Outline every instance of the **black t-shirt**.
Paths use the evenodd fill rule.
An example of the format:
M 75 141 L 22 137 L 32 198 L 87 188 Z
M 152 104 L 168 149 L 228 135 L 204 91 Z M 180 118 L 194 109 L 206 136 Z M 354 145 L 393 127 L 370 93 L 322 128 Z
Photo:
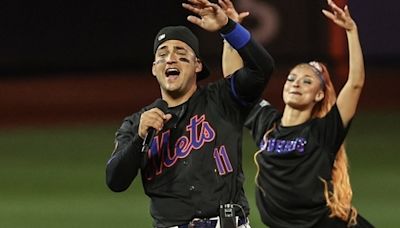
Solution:
M 344 140 L 348 129 L 343 126 L 341 116 L 335 104 L 324 118 L 316 118 L 299 125 L 290 127 L 284 127 L 280 125 L 281 114 L 263 100 L 252 112 L 245 125 L 250 129 L 255 140 L 261 151 L 257 156 L 259 168 L 258 184 L 260 188 L 256 189 L 256 201 L 263 222 L 272 227 L 311 227 L 329 213 L 324 195 L 324 185 L 320 178 L 330 182 L 332 169 L 336 154 Z M 274 129 L 268 136 L 266 141 L 265 132 L 270 129 Z

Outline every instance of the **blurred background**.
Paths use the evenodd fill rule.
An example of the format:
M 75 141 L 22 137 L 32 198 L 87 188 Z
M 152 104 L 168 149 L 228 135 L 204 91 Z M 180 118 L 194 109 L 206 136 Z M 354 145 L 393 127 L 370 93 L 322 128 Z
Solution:
M 201 54 L 214 73 L 203 84 L 221 78 L 221 64 L 222 40 L 218 34 L 206 32 L 186 22 L 187 12 L 181 6 L 182 1 L 97 0 L 77 1 L 55 0 L 30 1 L 24 0 L 1 0 L 0 6 L 0 227 L 151 227 L 148 198 L 143 192 L 139 177 L 125 193 L 113 193 L 105 186 L 105 164 L 113 149 L 114 134 L 124 117 L 131 114 L 160 96 L 158 84 L 151 74 L 153 39 L 159 29 L 165 26 L 182 24 L 191 28 L 199 36 Z M 400 112 L 399 90 L 400 80 L 400 34 L 398 10 L 400 3 L 394 0 L 379 1 L 337 0 L 340 6 L 348 4 L 353 17 L 357 21 L 366 64 L 366 83 L 355 119 L 347 139 L 355 204 L 361 214 L 378 227 L 400 227 L 398 212 L 400 182 L 397 153 L 400 149 L 398 144 L 400 128 L 398 119 Z M 235 4 L 240 11 L 248 10 L 252 14 L 243 23 L 258 41 L 264 45 L 276 60 L 276 69 L 263 96 L 277 107 L 282 107 L 281 90 L 286 74 L 294 64 L 312 60 L 319 60 L 327 64 L 337 89 L 341 88 L 347 76 L 348 65 L 347 42 L 344 32 L 325 19 L 320 10 L 327 7 L 325 1 L 289 0 L 235 0 Z M 244 168 L 247 179 L 245 189 L 251 204 L 251 227 L 263 227 L 254 202 L 254 167 L 251 154 L 257 149 L 246 131 L 244 147 Z

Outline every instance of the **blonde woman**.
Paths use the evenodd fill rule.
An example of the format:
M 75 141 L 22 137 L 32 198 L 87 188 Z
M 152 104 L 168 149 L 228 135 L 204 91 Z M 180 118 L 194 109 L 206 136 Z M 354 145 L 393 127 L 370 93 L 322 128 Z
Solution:
M 350 126 L 351 121 L 355 114 L 357 105 L 364 83 L 364 63 L 356 24 L 351 16 L 347 6 L 341 9 L 334 2 L 327 0 L 332 11 L 322 10 L 323 14 L 334 23 L 346 30 L 350 57 L 349 64 L 349 72 L 347 81 L 337 97 L 326 66 L 319 62 L 314 61 L 296 65 L 289 74 L 283 88 L 284 112 L 280 113 L 266 101 L 262 101 L 253 111 L 249 117 L 246 126 L 251 129 L 252 135 L 260 149 L 254 156 L 258 171 L 256 177 L 256 201 L 263 223 L 273 228 L 284 227 L 374 227 L 361 217 L 352 205 L 352 191 L 349 179 L 347 157 L 343 143 Z M 233 73 L 238 66 L 238 55 L 230 54 L 223 59 L 224 72 Z M 239 15 L 229 0 L 223 0 L 226 12 L 229 8 L 233 18 Z

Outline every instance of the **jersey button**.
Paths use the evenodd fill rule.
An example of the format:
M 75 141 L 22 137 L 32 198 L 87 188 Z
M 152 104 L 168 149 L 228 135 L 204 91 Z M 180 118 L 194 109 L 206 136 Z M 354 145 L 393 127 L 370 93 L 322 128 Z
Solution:
M 188 162 L 187 161 L 183 161 L 183 165 L 186 166 L 188 165 Z
M 190 192 L 191 191 L 195 190 L 195 186 L 191 185 L 189 188 Z
M 198 216 L 201 216 L 203 212 L 201 211 L 203 210 L 197 210 L 196 212 Z

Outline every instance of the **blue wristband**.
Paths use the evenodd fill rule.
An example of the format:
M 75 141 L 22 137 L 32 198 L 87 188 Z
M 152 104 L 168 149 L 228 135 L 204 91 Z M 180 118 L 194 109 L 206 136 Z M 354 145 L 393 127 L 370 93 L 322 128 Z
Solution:
M 236 23 L 235 27 L 232 31 L 227 34 L 221 34 L 222 37 L 229 42 L 230 45 L 237 50 L 243 47 L 250 41 L 251 37 L 250 32 L 242 26 L 240 24 Z

